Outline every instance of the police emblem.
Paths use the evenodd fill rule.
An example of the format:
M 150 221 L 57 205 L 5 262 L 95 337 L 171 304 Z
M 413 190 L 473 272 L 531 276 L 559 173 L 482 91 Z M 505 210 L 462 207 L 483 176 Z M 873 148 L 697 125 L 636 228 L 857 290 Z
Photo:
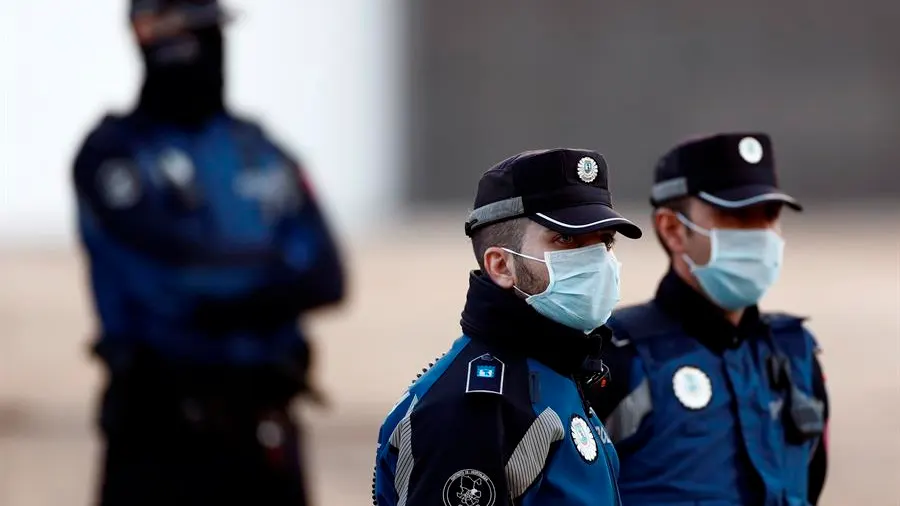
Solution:
M 164 176 L 173 184 L 179 188 L 187 188 L 193 181 L 195 173 L 195 168 L 192 160 L 186 153 L 180 150 L 172 148 L 167 148 L 160 156 L 158 160 L 159 167 Z
M 575 446 L 578 452 L 586 462 L 591 463 L 596 460 L 598 453 L 598 448 L 597 443 L 588 423 L 581 417 L 577 415 L 573 415 L 570 424 L 570 435 Z
M 98 188 L 105 203 L 110 209 L 124 209 L 132 207 L 141 199 L 141 183 L 136 169 L 128 160 L 110 160 L 103 163 L 98 169 L 96 173 Z
M 585 183 L 590 183 L 594 181 L 598 174 L 598 166 L 596 161 L 589 157 L 583 157 L 578 161 L 577 170 L 578 177 Z
M 442 495 L 445 506 L 493 506 L 496 499 L 496 490 L 494 484 L 486 474 L 474 469 L 465 469 L 456 472 L 448 479 L 443 488 Z
M 739 141 L 738 150 L 741 157 L 748 163 L 753 164 L 760 162 L 763 156 L 763 148 L 760 142 L 756 138 L 750 137 L 745 137 Z
M 673 389 L 676 396 L 681 403 L 687 408 L 693 410 L 698 410 L 706 407 L 709 403 L 713 394 L 711 382 L 708 376 L 701 370 L 695 367 L 689 366 L 685 366 L 678 369 L 673 376 Z

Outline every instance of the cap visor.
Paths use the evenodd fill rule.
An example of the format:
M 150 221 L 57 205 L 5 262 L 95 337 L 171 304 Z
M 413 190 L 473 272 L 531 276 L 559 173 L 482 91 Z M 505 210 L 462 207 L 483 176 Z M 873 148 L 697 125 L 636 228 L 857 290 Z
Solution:
M 613 230 L 628 238 L 637 239 L 642 236 L 642 231 L 638 226 L 623 217 L 611 208 L 602 204 L 587 204 L 543 213 L 535 213 L 530 216 L 532 220 L 554 231 L 571 235 L 578 235 L 603 230 Z
M 782 192 L 777 188 L 766 185 L 749 185 L 715 192 L 700 192 L 697 196 L 713 206 L 724 209 L 738 209 L 769 202 L 781 202 L 798 211 L 802 210 L 800 203 L 794 198 Z

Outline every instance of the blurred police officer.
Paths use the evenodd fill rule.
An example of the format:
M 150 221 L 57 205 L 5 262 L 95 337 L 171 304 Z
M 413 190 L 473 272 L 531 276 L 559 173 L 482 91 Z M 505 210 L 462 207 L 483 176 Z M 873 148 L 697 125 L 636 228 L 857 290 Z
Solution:
M 145 78 L 136 109 L 125 115 L 107 115 L 89 134 L 73 164 L 80 234 L 87 253 L 100 332 L 95 349 L 110 373 L 102 404 L 101 425 L 106 444 L 100 502 L 104 505 L 195 505 L 204 504 L 301 505 L 306 503 L 297 425 L 288 409 L 293 398 L 312 391 L 306 376 L 311 354 L 297 319 L 306 311 L 342 300 L 344 276 L 336 247 L 297 162 L 275 145 L 255 123 L 232 116 L 223 103 L 223 26 L 227 13 L 214 1 L 133 1 L 129 14 L 145 65 Z
M 778 217 L 784 205 L 800 211 L 800 204 L 778 188 L 772 145 L 768 136 L 760 133 L 730 133 L 695 139 L 673 148 L 657 165 L 651 199 L 656 233 L 671 262 L 653 301 L 617 310 L 610 321 L 615 346 L 606 346 L 604 357 L 611 365 L 609 386 L 595 386 L 590 394 L 622 459 L 620 485 L 625 504 L 684 505 L 815 505 L 824 484 L 825 448 L 821 441 L 827 414 L 827 398 L 817 357 L 817 344 L 801 318 L 781 313 L 761 313 L 756 304 L 778 278 L 784 246 Z
M 566 506 L 620 504 L 616 487 L 617 457 L 600 422 L 581 392 L 606 373 L 598 356 L 606 320 L 619 298 L 619 263 L 612 251 L 615 233 L 638 239 L 642 231 L 612 209 L 605 158 L 595 152 L 570 148 L 526 152 L 504 160 L 482 175 L 473 210 L 466 224 L 480 270 L 472 272 L 461 323 L 463 335 L 441 359 L 409 388 L 387 417 L 380 431 L 373 495 L 378 506 L 462 505 L 475 506 L 518 504 Z

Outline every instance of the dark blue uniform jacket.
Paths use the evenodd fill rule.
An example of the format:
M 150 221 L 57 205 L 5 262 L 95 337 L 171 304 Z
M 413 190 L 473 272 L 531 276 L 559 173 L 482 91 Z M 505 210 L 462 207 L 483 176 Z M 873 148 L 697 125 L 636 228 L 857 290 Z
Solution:
M 79 234 L 89 256 L 89 270 L 100 327 L 97 352 L 114 367 L 127 367 L 136 349 L 149 350 L 171 363 L 267 366 L 304 357 L 306 346 L 296 319 L 304 311 L 341 300 L 345 281 L 336 246 L 298 164 L 266 136 L 258 125 L 222 113 L 195 130 L 159 124 L 137 112 L 124 116 L 107 116 L 88 136 L 75 159 L 73 178 L 77 196 Z
M 477 273 L 472 276 L 462 323 L 464 334 L 438 362 L 409 387 L 390 412 L 380 430 L 374 481 L 374 499 L 377 506 L 499 506 L 503 505 L 610 506 L 619 504 L 616 482 L 618 463 L 614 448 L 597 416 L 581 395 L 583 385 L 600 379 L 604 373 L 597 356 L 601 339 L 558 325 L 543 317 L 509 291 L 497 287 L 486 277 Z
M 754 307 L 748 309 L 738 327 L 726 321 L 718 309 L 671 271 L 662 281 L 654 301 L 616 311 L 609 324 L 615 334 L 603 351 L 610 368 L 610 380 L 605 387 L 596 386 L 588 393 L 615 444 L 621 460 L 620 486 L 625 504 L 691 505 L 766 505 L 803 506 L 816 503 L 824 483 L 826 455 L 821 439 L 827 417 L 827 397 L 819 364 L 816 359 L 817 343 L 799 318 L 781 314 L 762 314 Z

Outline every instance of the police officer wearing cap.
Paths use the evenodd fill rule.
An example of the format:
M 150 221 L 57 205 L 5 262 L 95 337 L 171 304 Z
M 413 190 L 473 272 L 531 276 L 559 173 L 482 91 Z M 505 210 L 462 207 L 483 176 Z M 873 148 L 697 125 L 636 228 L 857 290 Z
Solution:
M 299 397 L 318 399 L 307 374 L 313 354 L 298 319 L 310 310 L 341 301 L 344 289 L 343 270 L 335 243 L 299 165 L 254 122 L 234 116 L 223 103 L 224 44 L 222 26 L 229 16 L 214 0 L 134 0 L 129 13 L 146 73 L 136 108 L 126 114 L 108 114 L 87 136 L 73 164 L 80 236 L 86 251 L 99 330 L 94 349 L 109 375 L 99 415 L 105 453 L 98 503 L 106 506 L 240 504 L 259 506 L 306 504 L 300 429 L 289 406 Z
M 611 372 L 607 386 L 594 385 L 588 394 L 616 446 L 621 462 L 620 488 L 625 504 L 682 505 L 815 505 L 824 484 L 826 457 L 823 434 L 828 414 L 827 397 L 817 357 L 818 345 L 801 318 L 784 313 L 762 313 L 756 304 L 778 278 L 784 246 L 778 217 L 784 206 L 800 211 L 798 201 L 779 190 L 771 140 L 763 133 L 729 133 L 695 139 L 673 148 L 657 165 L 651 198 L 655 230 L 670 259 L 670 267 L 651 302 L 616 310 L 609 323 L 614 335 L 603 351 Z
M 478 187 L 474 208 L 465 225 L 480 269 L 471 273 L 461 324 L 463 334 L 439 360 L 413 383 L 391 410 L 380 430 L 374 481 L 374 501 L 379 506 L 408 505 L 487 506 L 517 504 L 565 506 L 620 504 L 616 483 L 619 461 L 602 425 L 582 393 L 607 373 L 599 357 L 605 322 L 619 298 L 619 263 L 611 249 L 616 234 L 638 239 L 641 229 L 612 209 L 605 159 L 597 152 L 575 149 L 555 149 L 526 152 L 510 157 L 484 173 Z

